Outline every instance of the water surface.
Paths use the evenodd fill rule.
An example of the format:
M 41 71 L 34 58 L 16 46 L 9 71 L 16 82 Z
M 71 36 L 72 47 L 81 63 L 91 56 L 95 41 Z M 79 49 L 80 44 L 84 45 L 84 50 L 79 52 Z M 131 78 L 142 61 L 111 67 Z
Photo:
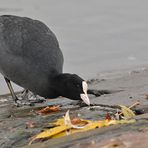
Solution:
M 79 1 L 73 0 L 9 0 L 0 0 L 0 15 L 7 14 L 11 14 L 30 17 L 41 20 L 47 24 L 56 34 L 58 39 L 65 58 L 64 71 L 78 74 L 86 79 L 93 77 L 105 71 L 108 71 L 116 69 L 122 69 L 135 66 L 146 65 L 148 61 L 148 21 L 147 17 L 148 11 L 148 1 L 144 0 L 140 1 L 141 0 L 103 0 L 81 0 Z M 0 81 L 0 93 L 6 93 L 7 89 L 1 76 Z

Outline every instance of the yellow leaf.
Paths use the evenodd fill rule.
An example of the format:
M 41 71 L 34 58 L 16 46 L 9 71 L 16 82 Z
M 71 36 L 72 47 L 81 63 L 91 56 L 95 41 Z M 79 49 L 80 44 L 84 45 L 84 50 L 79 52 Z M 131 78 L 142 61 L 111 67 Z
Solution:
M 83 132 L 97 128 L 98 128 L 98 121 L 92 121 L 92 122 L 86 125 L 82 128 L 73 128 L 69 129 L 69 131 L 70 129 L 69 134 L 80 133 L 78 132 Z M 65 131 L 62 132 L 57 134 L 51 137 L 54 138 L 59 138 L 63 136 L 67 136 L 67 132 Z
M 126 123 L 124 120 L 120 122 L 119 122 L 116 120 L 103 120 L 99 121 L 89 121 L 89 124 L 84 127 L 85 128 L 79 129 L 75 129 L 73 128 L 68 130 L 70 130 L 70 134 L 75 134 L 76 133 L 83 132 L 94 129 L 103 127 L 112 125 L 117 124 L 127 123 L 131 123 L 133 122 L 128 122 L 128 120 L 126 120 Z M 52 138 L 59 138 L 64 136 L 68 136 L 67 135 L 65 131 L 62 132 L 57 134 L 51 137 Z
M 52 136 L 64 131 L 68 129 L 69 129 L 69 127 L 65 125 L 61 125 L 56 127 L 55 127 L 44 131 L 35 136 L 35 138 L 33 138 L 29 144 L 29 145 L 34 141 L 38 139 L 49 138 Z
M 116 120 L 117 124 L 128 124 L 136 122 L 136 120 L 134 119 L 130 119 L 132 120 Z
M 64 117 L 64 118 L 59 119 L 54 123 L 52 124 L 56 125 L 56 127 L 46 130 L 42 132 L 37 135 L 30 141 L 29 145 L 34 141 L 38 139 L 56 138 L 61 138 L 59 137 L 65 136 L 76 133 L 83 132 L 97 128 L 102 128 L 100 127 L 108 126 L 112 125 L 117 124 L 132 123 L 136 121 L 134 120 L 111 120 L 105 119 L 107 120 L 94 121 L 81 119 L 79 120 L 73 120 L 76 122 L 72 122 L 74 123 L 73 125 L 69 115 L 69 111 L 67 111 Z M 79 126 L 82 125 L 78 123 L 84 122 L 87 124 L 81 124 L 85 126 Z M 125 108 L 124 106 L 123 108 Z
M 122 112 L 125 118 L 131 118 L 135 116 L 134 112 L 132 110 L 125 106 L 121 105 L 120 105 Z

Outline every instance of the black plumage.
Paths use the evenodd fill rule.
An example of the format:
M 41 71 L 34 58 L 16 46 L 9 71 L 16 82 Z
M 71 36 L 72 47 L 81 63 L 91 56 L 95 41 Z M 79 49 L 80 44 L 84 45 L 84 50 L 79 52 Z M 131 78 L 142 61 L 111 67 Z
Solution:
M 4 77 L 23 87 L 24 88 L 29 90 L 37 94 L 46 98 L 55 98 L 59 96 L 63 96 L 72 99 L 81 99 L 79 94 L 83 93 L 82 83 L 84 80 L 77 75 L 69 74 L 62 74 L 63 66 L 63 55 L 60 49 L 58 41 L 55 35 L 45 24 L 40 21 L 31 19 L 26 17 L 22 17 L 9 15 L 4 15 L 0 17 L 0 71 Z

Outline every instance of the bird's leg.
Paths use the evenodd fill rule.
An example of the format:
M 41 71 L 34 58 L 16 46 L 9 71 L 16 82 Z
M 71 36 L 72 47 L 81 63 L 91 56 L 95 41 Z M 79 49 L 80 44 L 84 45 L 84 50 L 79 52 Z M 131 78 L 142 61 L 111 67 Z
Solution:
M 4 78 L 5 80 L 9 89 L 13 99 L 15 101 L 15 105 L 19 107 L 25 105 L 32 105 L 32 103 L 30 103 L 22 101 L 19 99 L 18 98 L 15 94 L 15 93 L 11 84 L 10 80 L 5 77 Z M 26 95 L 28 92 L 28 90 L 25 90 L 24 94 L 25 96 L 23 97 L 26 97 Z
M 9 89 L 13 99 L 15 102 L 16 104 L 18 100 L 18 99 L 14 92 L 13 88 L 11 84 L 10 80 L 5 77 L 4 78 L 5 80 Z
M 16 104 L 16 106 L 21 106 L 25 105 L 29 106 L 27 105 L 32 106 L 35 104 L 33 103 L 41 103 L 45 101 L 45 100 L 44 98 L 37 95 L 35 95 L 27 89 L 25 89 L 22 93 L 22 94 L 21 98 L 19 98 L 16 96 L 12 86 L 10 80 L 5 77 L 4 78 L 5 80 L 12 96 L 12 97 Z
M 24 89 L 21 94 L 22 99 L 27 100 L 28 99 L 28 95 L 29 91 L 28 89 Z

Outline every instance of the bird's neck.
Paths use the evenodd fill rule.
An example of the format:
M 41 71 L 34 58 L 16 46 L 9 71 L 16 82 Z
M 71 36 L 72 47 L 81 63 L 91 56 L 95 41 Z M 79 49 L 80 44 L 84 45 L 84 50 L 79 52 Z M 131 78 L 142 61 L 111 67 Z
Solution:
M 63 95 L 67 93 L 65 93 L 66 89 L 65 90 L 66 86 L 66 82 L 68 78 L 69 80 L 69 76 L 72 74 L 65 73 L 61 73 L 57 75 L 52 79 L 52 84 L 53 88 L 57 93 L 59 96 L 67 97 L 65 96 Z

